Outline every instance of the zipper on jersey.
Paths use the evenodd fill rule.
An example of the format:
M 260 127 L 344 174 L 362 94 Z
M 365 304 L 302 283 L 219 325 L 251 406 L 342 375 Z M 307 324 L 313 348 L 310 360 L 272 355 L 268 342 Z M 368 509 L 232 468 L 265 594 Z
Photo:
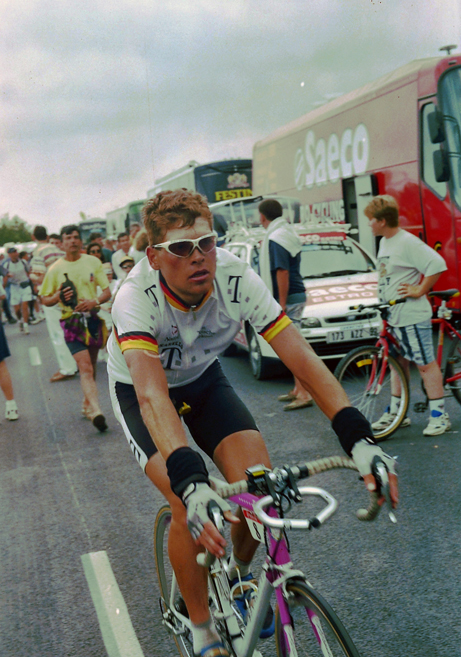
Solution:
M 197 305 L 193 305 L 189 307 L 192 312 L 192 315 L 195 322 L 196 320 L 196 313 Z

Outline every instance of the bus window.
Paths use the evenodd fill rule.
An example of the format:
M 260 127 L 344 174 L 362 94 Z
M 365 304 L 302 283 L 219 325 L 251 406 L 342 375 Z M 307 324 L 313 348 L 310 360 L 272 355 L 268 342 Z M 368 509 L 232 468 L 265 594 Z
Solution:
M 422 155 L 421 159 L 422 173 L 422 177 L 424 181 L 431 190 L 441 198 L 445 198 L 446 194 L 446 182 L 436 182 L 433 159 L 433 155 L 435 151 L 439 150 L 440 144 L 431 142 L 429 130 L 429 116 L 435 111 L 435 107 L 433 103 L 428 103 L 422 107 Z
M 447 149 L 451 168 L 450 185 L 452 186 L 454 199 L 459 208 L 461 205 L 461 66 L 448 71 L 441 79 L 440 85 L 441 97 L 441 103 L 447 140 Z

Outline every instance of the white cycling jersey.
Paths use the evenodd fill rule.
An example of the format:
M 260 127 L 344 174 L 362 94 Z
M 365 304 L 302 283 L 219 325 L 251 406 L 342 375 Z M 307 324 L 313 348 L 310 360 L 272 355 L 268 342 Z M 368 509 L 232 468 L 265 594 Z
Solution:
M 112 310 L 114 329 L 108 341 L 109 362 L 108 369 L 111 378 L 122 383 L 133 383 L 123 354 L 128 349 L 139 349 L 146 352 L 146 358 L 159 356 L 170 387 L 185 385 L 197 379 L 226 347 L 231 344 L 241 325 L 241 321 L 247 321 L 269 342 L 292 322 L 282 310 L 258 275 L 243 261 L 224 250 L 218 248 L 216 274 L 213 287 L 198 307 L 189 307 L 170 290 L 160 272 L 152 269 L 146 257 L 140 261 L 133 269 L 118 291 Z

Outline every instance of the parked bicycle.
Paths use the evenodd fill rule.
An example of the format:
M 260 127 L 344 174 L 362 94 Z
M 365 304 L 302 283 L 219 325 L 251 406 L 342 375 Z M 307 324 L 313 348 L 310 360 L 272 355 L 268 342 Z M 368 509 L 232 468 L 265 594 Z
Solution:
M 390 403 L 391 397 L 391 371 L 396 378 L 401 391 L 400 404 L 393 420 L 386 428 L 374 432 L 374 436 L 377 441 L 385 440 L 394 433 L 405 419 L 410 401 L 410 391 L 408 382 L 403 369 L 398 360 L 389 354 L 390 345 L 394 345 L 398 351 L 398 344 L 392 333 L 387 321 L 388 308 L 396 304 L 405 302 L 404 299 L 364 306 L 362 305 L 351 307 L 355 313 L 364 311 L 369 312 L 370 308 L 377 308 L 381 315 L 383 323 L 379 338 L 374 346 L 355 348 L 344 356 L 335 369 L 335 375 L 342 385 L 348 395 L 352 405 L 356 406 L 373 425 L 383 415 Z M 459 295 L 458 289 L 432 292 L 428 295 L 442 300 L 436 316 L 431 322 L 439 325 L 437 361 L 442 373 L 444 387 L 461 405 L 461 326 L 450 323 L 452 312 L 447 306 L 447 300 Z M 418 413 L 428 407 L 427 395 L 425 402 L 414 405 Z M 446 335 L 451 341 L 449 348 L 444 350 L 444 339 Z
M 213 488 L 224 498 L 228 498 L 240 506 L 254 538 L 265 544 L 266 557 L 253 601 L 249 607 L 245 623 L 234 600 L 234 591 L 243 585 L 241 581 L 231 588 L 227 573 L 227 561 L 225 557 L 218 559 L 207 553 L 201 553 L 196 560 L 209 569 L 209 592 L 210 610 L 222 639 L 232 657 L 261 657 L 256 646 L 269 606 L 271 595 L 274 590 L 277 604 L 275 615 L 275 638 L 278 657 L 292 657 L 304 655 L 311 657 L 360 657 L 347 631 L 331 607 L 313 588 L 301 570 L 296 569 L 291 559 L 286 533 L 288 529 L 308 529 L 321 526 L 335 511 L 338 503 L 327 491 L 312 487 L 298 487 L 296 481 L 314 474 L 335 468 L 357 469 L 353 461 L 344 457 L 332 457 L 292 467 L 287 466 L 271 471 L 260 465 L 247 470 L 248 480 L 229 485 L 212 477 Z M 171 519 L 171 509 L 165 505 L 157 514 L 154 533 L 154 551 L 160 588 L 160 605 L 164 625 L 174 638 L 181 657 L 193 657 L 191 623 L 168 558 L 168 536 Z M 301 502 L 303 497 L 312 495 L 322 498 L 327 506 L 311 520 L 291 519 L 285 517 L 293 504 Z M 390 509 L 391 505 L 387 472 L 379 457 L 374 465 L 373 471 Z M 373 493 L 369 508 L 356 512 L 360 520 L 371 520 L 375 518 L 380 508 L 377 494 Z M 222 518 L 219 512 L 212 512 L 214 524 L 222 531 Z M 395 518 L 390 511 L 389 515 L 395 523 Z

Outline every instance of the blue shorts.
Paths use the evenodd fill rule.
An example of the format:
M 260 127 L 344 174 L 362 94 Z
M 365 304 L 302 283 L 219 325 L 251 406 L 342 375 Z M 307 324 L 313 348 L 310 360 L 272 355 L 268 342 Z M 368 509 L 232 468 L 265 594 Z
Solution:
M 418 324 L 401 327 L 390 327 L 393 335 L 397 340 L 399 344 L 399 349 L 397 353 L 395 349 L 391 344 L 390 355 L 401 355 L 406 359 L 418 365 L 426 365 L 435 360 L 435 355 L 433 343 L 432 327 L 431 320 L 426 321 Z

